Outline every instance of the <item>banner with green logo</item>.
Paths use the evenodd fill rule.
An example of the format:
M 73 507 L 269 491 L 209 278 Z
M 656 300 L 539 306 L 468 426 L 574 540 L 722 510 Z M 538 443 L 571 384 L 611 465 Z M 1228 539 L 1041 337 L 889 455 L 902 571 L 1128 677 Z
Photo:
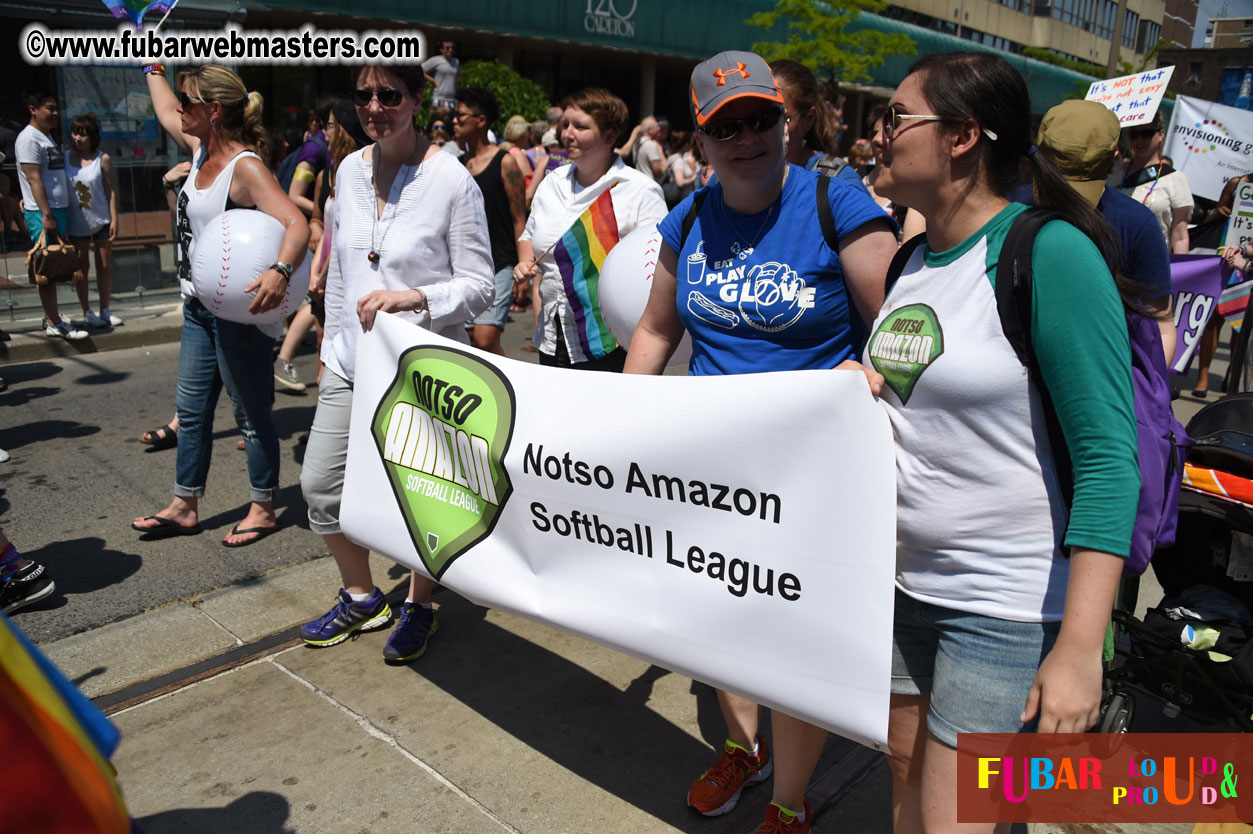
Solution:
M 474 602 L 527 616 L 788 712 L 868 745 L 882 746 L 886 738 L 895 553 L 895 476 L 891 430 L 859 371 L 814 371 L 703 378 L 579 373 L 504 359 L 445 339 L 384 313 L 359 343 L 341 524 L 350 539 L 434 578 Z

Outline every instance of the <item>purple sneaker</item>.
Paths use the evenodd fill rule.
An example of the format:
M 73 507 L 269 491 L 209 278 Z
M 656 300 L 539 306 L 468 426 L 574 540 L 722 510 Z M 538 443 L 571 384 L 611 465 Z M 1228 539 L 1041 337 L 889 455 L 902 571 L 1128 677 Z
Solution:
M 355 603 L 344 589 L 339 589 L 337 605 L 325 614 L 301 627 L 301 636 L 305 643 L 314 647 L 328 647 L 342 642 L 356 632 L 374 630 L 388 625 L 392 618 L 392 612 L 380 590 L 376 588 L 369 600 Z
M 389 638 L 383 652 L 384 659 L 390 663 L 404 663 L 420 657 L 425 651 L 431 635 L 436 632 L 438 625 L 433 609 L 414 604 L 406 601 L 403 605 L 400 619 L 395 629 Z

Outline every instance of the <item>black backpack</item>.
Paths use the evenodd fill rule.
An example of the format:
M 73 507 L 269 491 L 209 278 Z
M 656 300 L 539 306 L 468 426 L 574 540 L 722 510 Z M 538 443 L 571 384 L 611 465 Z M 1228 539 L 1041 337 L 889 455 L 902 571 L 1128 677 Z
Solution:
M 303 145 L 285 156 L 280 163 L 276 173 L 276 177 L 280 186 L 284 193 L 288 193 L 298 165 L 300 152 Z M 323 153 L 327 154 L 327 148 L 325 142 L 318 134 L 311 139 Z

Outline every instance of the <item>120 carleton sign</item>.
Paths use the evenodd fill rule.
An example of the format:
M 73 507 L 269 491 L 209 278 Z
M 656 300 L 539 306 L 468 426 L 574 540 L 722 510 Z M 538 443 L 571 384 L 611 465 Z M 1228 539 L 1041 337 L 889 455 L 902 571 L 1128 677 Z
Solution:
M 633 18 L 639 0 L 591 0 L 587 0 L 584 22 L 586 31 L 590 33 L 627 37 L 635 37 L 635 25 Z M 624 13 L 617 8 L 618 4 L 625 5 L 628 1 L 631 7 Z

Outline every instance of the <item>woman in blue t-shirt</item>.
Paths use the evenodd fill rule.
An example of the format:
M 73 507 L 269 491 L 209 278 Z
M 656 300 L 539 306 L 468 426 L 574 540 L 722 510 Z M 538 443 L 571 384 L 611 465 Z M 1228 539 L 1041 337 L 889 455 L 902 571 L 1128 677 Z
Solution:
M 659 374 L 686 330 L 692 334 L 691 375 L 706 375 L 831 368 L 858 355 L 868 321 L 872 321 L 882 300 L 884 276 L 897 246 L 893 223 L 859 186 L 828 178 L 787 163 L 783 99 L 767 64 L 754 53 L 727 51 L 701 64 L 693 72 L 691 84 L 692 115 L 702 156 L 713 165 L 717 182 L 686 198 L 659 224 L 663 245 L 648 304 L 630 343 L 626 372 Z M 774 766 L 764 740 L 758 734 L 758 704 L 719 690 L 728 735 L 721 758 L 690 787 L 688 804 L 707 817 L 725 814 L 735 807 L 743 788 L 766 780 Z M 764 831 L 805 832 L 811 823 L 804 792 L 826 737 L 825 730 L 775 711 L 772 722 L 778 771 Z M 838 252 L 827 245 L 818 214 L 818 187 L 826 188 Z

